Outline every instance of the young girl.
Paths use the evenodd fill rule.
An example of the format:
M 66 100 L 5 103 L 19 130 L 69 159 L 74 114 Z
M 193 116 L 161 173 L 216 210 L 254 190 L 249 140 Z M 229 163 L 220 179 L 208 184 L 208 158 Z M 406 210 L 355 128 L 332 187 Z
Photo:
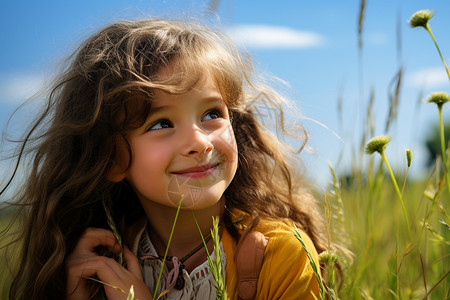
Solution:
M 168 290 L 160 299 L 215 299 L 216 284 L 210 271 L 196 220 L 204 237 L 209 253 L 213 252 L 213 242 L 209 235 L 213 215 L 220 218 L 221 249 L 226 271 L 226 286 L 229 299 L 312 299 L 319 296 L 318 283 L 304 249 L 292 232 L 294 223 L 299 227 L 307 248 L 318 265 L 318 252 L 325 250 L 324 238 L 321 234 L 321 220 L 313 200 L 292 166 L 293 157 L 263 124 L 258 115 L 262 109 L 272 109 L 281 133 L 286 133 L 283 116 L 283 99 L 267 86 L 256 81 L 249 58 L 241 55 L 225 36 L 195 24 L 152 19 L 140 21 L 115 23 L 101 30 L 83 43 L 73 55 L 51 91 L 46 108 L 23 141 L 18 162 L 28 153 L 32 155 L 32 162 L 25 186 L 17 202 L 23 221 L 18 266 L 10 291 L 10 299 L 91 299 L 105 296 L 109 299 L 125 299 L 132 285 L 137 299 L 152 299 L 179 202 L 181 206 L 156 296 Z M 240 258 L 234 257 L 244 238 L 256 232 L 256 246 L 263 251 L 262 264 L 255 269 L 259 276 L 243 284 L 238 274 L 247 261 L 257 260 L 253 250 Z M 123 239 L 119 242 L 111 230 L 111 218 Z M 114 257 L 122 252 L 125 264 L 120 264 Z M 299 129 L 290 132 L 294 137 Z

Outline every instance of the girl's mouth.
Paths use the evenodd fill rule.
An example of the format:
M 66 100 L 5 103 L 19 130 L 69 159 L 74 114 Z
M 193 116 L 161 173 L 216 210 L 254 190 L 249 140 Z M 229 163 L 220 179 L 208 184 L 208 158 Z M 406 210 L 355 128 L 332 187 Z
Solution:
M 218 168 L 219 164 L 213 164 L 211 165 L 202 165 L 189 168 L 173 172 L 172 173 L 172 174 L 189 177 L 194 178 L 201 178 L 210 176 L 214 171 Z

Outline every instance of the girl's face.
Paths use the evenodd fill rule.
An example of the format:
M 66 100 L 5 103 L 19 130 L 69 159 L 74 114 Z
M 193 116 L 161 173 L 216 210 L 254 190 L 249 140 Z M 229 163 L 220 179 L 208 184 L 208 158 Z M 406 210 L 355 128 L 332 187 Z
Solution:
M 132 153 L 132 162 L 124 177 L 133 187 L 144 207 L 146 202 L 150 201 L 176 208 L 183 194 L 182 208 L 199 209 L 210 207 L 218 202 L 233 178 L 237 168 L 237 147 L 226 104 L 210 76 L 204 76 L 192 90 L 180 95 L 175 95 L 155 90 L 150 114 L 145 123 L 141 128 L 132 131 L 128 137 Z

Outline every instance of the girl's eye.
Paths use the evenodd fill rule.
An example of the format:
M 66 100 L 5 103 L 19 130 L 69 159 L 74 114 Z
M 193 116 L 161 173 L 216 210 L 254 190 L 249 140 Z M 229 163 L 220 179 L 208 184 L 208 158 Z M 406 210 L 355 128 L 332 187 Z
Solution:
M 168 128 L 172 128 L 173 127 L 172 123 L 168 120 L 158 120 L 149 127 L 148 131 L 152 130 L 156 130 Z
M 216 109 L 214 109 L 209 111 L 204 115 L 203 120 L 204 121 L 214 119 L 221 118 L 223 115 L 221 111 Z

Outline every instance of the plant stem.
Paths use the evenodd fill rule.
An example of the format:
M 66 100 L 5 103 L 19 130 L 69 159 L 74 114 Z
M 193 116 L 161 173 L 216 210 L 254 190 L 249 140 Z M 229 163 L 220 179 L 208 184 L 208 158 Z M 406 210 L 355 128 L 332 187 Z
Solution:
M 161 278 L 168 252 L 171 241 L 176 223 L 184 196 L 182 196 L 179 202 L 171 231 L 168 242 L 166 248 L 163 260 L 161 266 L 157 282 L 154 292 L 153 299 L 156 299 L 156 295 Z
M 406 223 L 408 228 L 409 238 L 411 241 L 411 230 L 409 220 L 405 206 L 403 201 L 401 192 L 400 191 L 394 175 L 387 160 L 386 155 L 383 153 L 385 152 L 380 152 L 380 154 L 387 167 L 388 170 L 395 189 L 398 197 L 399 197 L 402 208 Z
M 443 104 L 438 104 L 439 117 L 440 125 L 440 136 L 441 144 L 442 160 L 443 160 L 445 176 L 446 179 L 447 189 L 450 197 L 450 179 L 447 161 L 446 153 L 444 128 L 443 123 L 442 110 Z
M 203 235 L 200 227 L 193 211 L 191 211 L 193 217 L 200 234 L 204 247 L 206 251 L 207 257 L 209 263 L 212 264 L 212 261 L 209 253 L 208 248 Z
M 406 170 L 405 178 L 403 182 L 401 194 L 403 194 L 407 181 L 409 171 L 409 167 L 407 167 L 407 172 Z
M 442 61 L 446 70 L 449 79 L 450 81 L 450 74 L 449 69 L 446 64 L 439 47 L 430 28 L 428 24 L 426 24 L 425 28 L 428 32 L 432 38 L 433 41 L 436 47 Z

